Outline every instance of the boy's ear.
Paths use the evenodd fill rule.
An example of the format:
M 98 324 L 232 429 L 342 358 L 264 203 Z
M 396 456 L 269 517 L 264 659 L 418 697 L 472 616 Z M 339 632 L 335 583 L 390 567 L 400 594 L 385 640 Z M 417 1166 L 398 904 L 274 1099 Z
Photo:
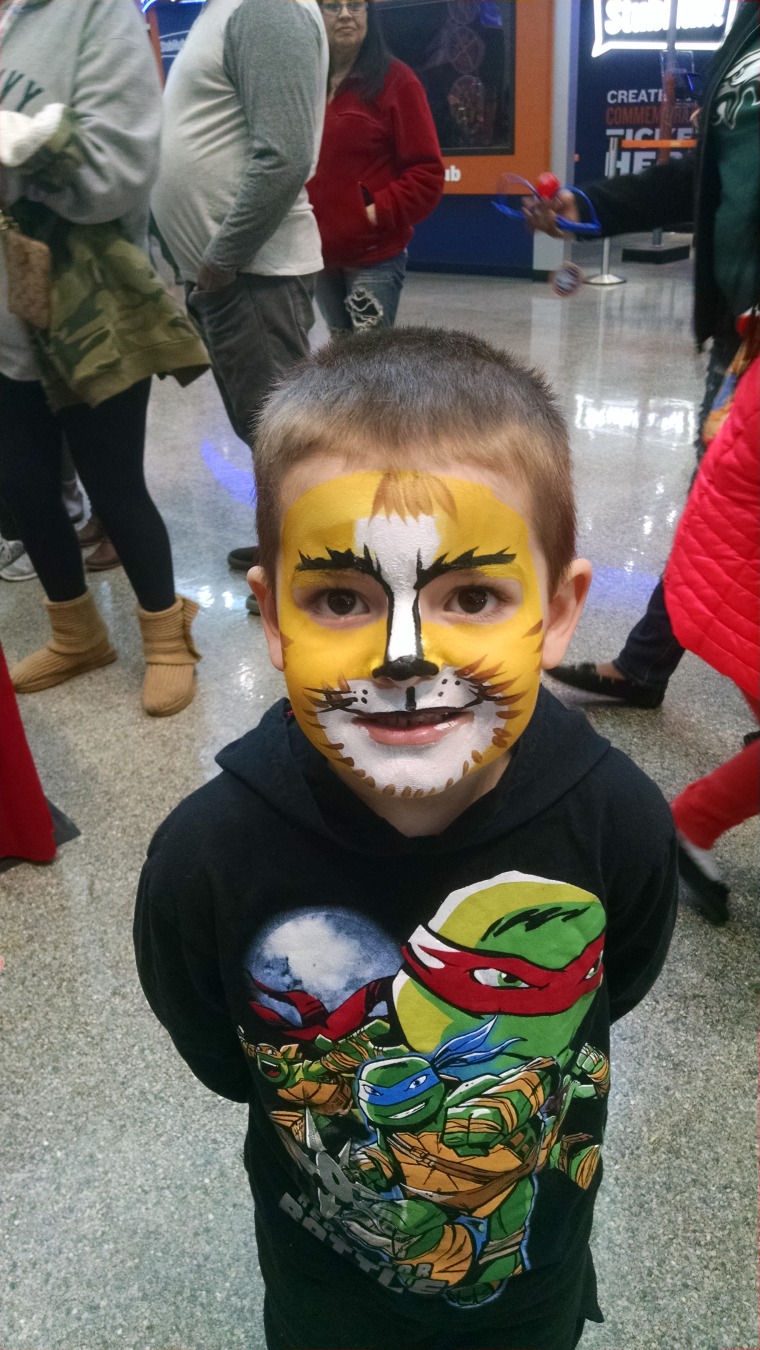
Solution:
M 553 598 L 549 603 L 545 626 L 541 665 L 543 669 L 549 670 L 561 663 L 583 608 L 592 578 L 591 564 L 585 559 L 576 559 L 566 572 Z
M 250 569 L 247 575 L 248 583 L 258 602 L 271 662 L 276 669 L 283 671 L 284 665 L 282 642 L 278 619 L 275 595 L 268 583 L 263 569 L 257 566 Z

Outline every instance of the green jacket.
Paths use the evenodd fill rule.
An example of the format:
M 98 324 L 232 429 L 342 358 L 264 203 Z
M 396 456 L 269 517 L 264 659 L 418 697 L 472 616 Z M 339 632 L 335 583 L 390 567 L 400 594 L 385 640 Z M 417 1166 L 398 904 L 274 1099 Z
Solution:
M 173 374 L 183 386 L 209 369 L 209 356 L 186 312 L 171 295 L 143 252 L 126 238 L 118 222 L 84 225 L 64 221 L 44 206 L 23 199 L 14 204 L 13 213 L 24 233 L 47 242 L 51 249 L 53 269 L 50 328 L 30 331 L 46 393 L 53 411 L 81 402 L 93 407 L 151 375 Z

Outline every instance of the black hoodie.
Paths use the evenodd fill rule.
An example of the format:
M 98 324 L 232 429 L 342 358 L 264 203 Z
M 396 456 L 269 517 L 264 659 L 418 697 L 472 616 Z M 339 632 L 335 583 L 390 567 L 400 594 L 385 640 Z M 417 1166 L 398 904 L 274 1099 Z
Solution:
M 275 1350 L 393 1350 L 397 1347 L 569 1350 L 584 1316 L 599 1319 L 588 1243 L 606 1112 L 610 1023 L 641 1001 L 662 968 L 674 922 L 676 886 L 675 842 L 669 811 L 658 790 L 629 760 L 544 690 L 500 783 L 437 836 L 407 838 L 373 813 L 342 783 L 302 734 L 285 702 L 275 705 L 256 728 L 217 756 L 222 774 L 186 799 L 156 832 L 142 876 L 135 925 L 138 970 L 147 998 L 196 1076 L 215 1093 L 250 1104 L 246 1164 L 256 1204 L 258 1253 L 267 1288 L 267 1344 Z

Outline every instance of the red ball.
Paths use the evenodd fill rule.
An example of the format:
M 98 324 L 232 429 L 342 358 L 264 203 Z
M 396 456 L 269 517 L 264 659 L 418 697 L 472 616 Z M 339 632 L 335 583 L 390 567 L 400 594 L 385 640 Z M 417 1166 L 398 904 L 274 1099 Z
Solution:
M 538 195 L 543 199 L 549 200 L 554 197 L 560 188 L 560 183 L 556 176 L 549 172 L 543 172 L 538 178 L 536 182 L 536 190 Z

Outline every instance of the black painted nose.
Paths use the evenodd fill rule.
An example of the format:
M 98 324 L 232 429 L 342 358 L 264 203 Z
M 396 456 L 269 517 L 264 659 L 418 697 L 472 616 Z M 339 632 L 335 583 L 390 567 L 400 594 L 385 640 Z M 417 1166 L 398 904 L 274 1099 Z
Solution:
M 411 656 L 402 656 L 390 661 L 386 661 L 371 672 L 374 679 L 385 678 L 400 682 L 415 678 L 427 678 L 435 676 L 440 672 L 438 666 L 419 657 L 410 655 Z

